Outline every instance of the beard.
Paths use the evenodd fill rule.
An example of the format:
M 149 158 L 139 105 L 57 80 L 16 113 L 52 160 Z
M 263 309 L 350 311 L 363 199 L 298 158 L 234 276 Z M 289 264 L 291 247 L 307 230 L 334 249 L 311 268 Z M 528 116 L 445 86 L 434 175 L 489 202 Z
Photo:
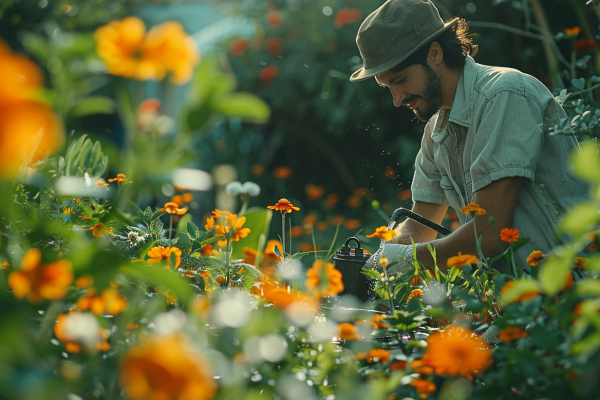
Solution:
M 443 98 L 441 81 L 439 77 L 427 63 L 421 65 L 426 74 L 425 83 L 425 90 L 422 97 L 425 109 L 415 108 L 413 111 L 418 119 L 424 122 L 428 122 L 430 118 L 440 110 Z

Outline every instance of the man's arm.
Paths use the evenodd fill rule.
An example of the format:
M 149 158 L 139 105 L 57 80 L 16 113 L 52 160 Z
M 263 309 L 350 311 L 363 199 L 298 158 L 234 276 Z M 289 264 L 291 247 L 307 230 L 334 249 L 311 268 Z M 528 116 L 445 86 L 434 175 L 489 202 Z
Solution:
M 497 180 L 474 193 L 474 202 L 487 211 L 485 215 L 476 215 L 474 220 L 470 221 L 445 238 L 429 241 L 428 243 L 435 248 L 438 265 L 442 270 L 446 270 L 446 262 L 448 258 L 458 255 L 458 252 L 478 256 L 473 223 L 476 223 L 477 235 L 483 237 L 482 246 L 482 251 L 485 257 L 493 257 L 506 249 L 508 243 L 502 242 L 499 236 L 500 229 L 512 227 L 515 209 L 524 178 L 518 177 L 510 177 Z M 417 257 L 428 269 L 433 269 L 433 259 L 427 248 L 427 243 L 419 243 L 417 247 Z M 488 221 L 493 216 L 493 222 Z
M 427 227 L 411 219 L 408 218 L 396 228 L 397 236 L 392 239 L 388 243 L 404 244 L 409 245 L 411 244 L 411 239 L 416 243 L 433 241 L 436 238 L 438 233 L 434 230 Z M 440 225 L 449 206 L 443 205 L 416 201 L 412 207 L 412 211 Z

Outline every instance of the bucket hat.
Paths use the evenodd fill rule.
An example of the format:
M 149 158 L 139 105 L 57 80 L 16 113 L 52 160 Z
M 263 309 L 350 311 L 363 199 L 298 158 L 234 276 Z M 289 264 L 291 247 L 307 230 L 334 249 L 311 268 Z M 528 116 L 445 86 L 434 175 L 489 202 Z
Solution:
M 363 67 L 352 74 L 350 81 L 361 81 L 386 72 L 406 59 L 420 48 L 451 27 L 458 23 L 458 17 L 446 23 L 442 20 L 437 9 L 430 0 L 388 0 L 364 20 L 359 29 L 356 40 L 363 62 Z

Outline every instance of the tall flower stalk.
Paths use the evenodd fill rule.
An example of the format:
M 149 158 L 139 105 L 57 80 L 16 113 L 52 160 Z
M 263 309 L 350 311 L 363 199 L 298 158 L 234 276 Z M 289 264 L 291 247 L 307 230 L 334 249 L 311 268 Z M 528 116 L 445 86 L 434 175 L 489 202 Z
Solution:
M 283 252 L 282 257 L 285 261 L 285 231 L 286 233 L 285 224 L 285 216 L 293 211 L 298 211 L 301 209 L 298 207 L 296 207 L 288 200 L 284 198 L 278 201 L 275 205 L 271 206 L 267 206 L 266 208 L 280 211 L 282 218 L 282 250 Z

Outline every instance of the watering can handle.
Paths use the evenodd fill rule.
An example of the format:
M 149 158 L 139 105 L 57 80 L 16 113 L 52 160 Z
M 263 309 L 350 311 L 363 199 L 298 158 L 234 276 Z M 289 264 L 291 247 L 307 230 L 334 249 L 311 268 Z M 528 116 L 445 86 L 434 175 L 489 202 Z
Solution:
M 437 224 L 410 210 L 400 207 L 395 210 L 391 216 L 390 221 L 395 223 L 394 228 L 395 228 L 397 221 L 403 216 L 410 218 L 440 233 L 447 235 L 453 232 Z

